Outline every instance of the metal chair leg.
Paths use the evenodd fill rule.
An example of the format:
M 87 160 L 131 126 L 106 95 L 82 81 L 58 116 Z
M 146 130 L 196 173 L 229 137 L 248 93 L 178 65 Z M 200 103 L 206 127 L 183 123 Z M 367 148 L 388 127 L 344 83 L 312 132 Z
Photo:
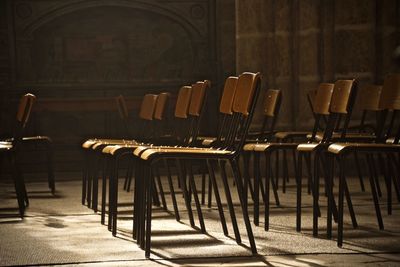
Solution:
M 236 161 L 234 160 L 230 160 L 230 164 L 231 164 L 235 180 L 237 187 L 239 198 L 242 210 L 243 218 L 246 226 L 247 234 L 249 239 L 251 250 L 253 254 L 257 254 L 257 250 L 253 233 L 246 205 L 245 206 L 244 195 L 242 180 L 239 173 L 239 169 Z
M 225 235 L 227 236 L 228 234 L 228 230 L 226 224 L 226 222 L 220 197 L 217 183 L 216 182 L 214 171 L 216 162 L 211 160 L 207 160 L 207 164 L 210 176 L 211 181 L 213 186 L 214 192 L 215 197 L 219 213 L 221 223 L 224 234 Z
M 229 185 L 226 172 L 226 162 L 224 161 L 220 161 L 221 175 L 225 191 L 225 193 L 227 201 L 230 214 L 235 237 L 237 244 L 241 244 L 241 239 L 239 230 L 237 222 L 235 213 L 232 199 L 229 187 Z

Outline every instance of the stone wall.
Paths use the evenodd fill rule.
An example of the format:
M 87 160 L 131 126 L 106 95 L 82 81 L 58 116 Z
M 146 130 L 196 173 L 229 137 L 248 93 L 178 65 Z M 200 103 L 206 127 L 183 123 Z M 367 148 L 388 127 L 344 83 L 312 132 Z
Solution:
M 392 57 L 396 45 L 400 45 L 399 31 L 400 27 L 400 2 L 395 0 L 337 0 L 333 1 L 315 0 L 236 0 L 237 26 L 236 31 L 237 45 L 237 72 L 248 70 L 262 72 L 264 89 L 271 88 L 280 88 L 283 92 L 283 103 L 279 121 L 279 128 L 308 129 L 313 122 L 306 99 L 306 92 L 315 88 L 321 82 L 333 82 L 337 79 L 344 78 L 359 78 L 361 87 L 369 83 L 382 83 L 385 74 L 396 70 Z M 258 115 L 255 124 L 259 125 L 262 117 Z
M 212 84 L 210 99 L 203 122 L 203 132 L 213 133 L 217 127 L 217 118 L 215 114 L 224 77 L 235 73 L 235 2 L 231 0 L 216 1 L 212 0 L 183 0 L 177 1 L 161 0 L 111 0 L 107 1 L 87 0 L 7 0 L 0 3 L 0 135 L 11 135 L 17 99 L 25 92 L 32 92 L 38 97 L 38 101 L 44 100 L 63 105 L 63 101 L 110 97 L 114 97 L 121 94 L 138 104 L 145 93 L 157 93 L 163 91 L 170 91 L 174 97 L 180 87 L 205 79 L 211 80 Z M 93 136 L 123 136 L 123 126 L 116 111 L 95 110 L 89 111 L 82 109 L 74 110 L 66 107 L 57 109 L 41 108 L 42 112 L 35 112 L 27 129 L 29 134 L 49 135 L 54 140 L 56 166 L 58 170 L 80 169 L 79 164 L 81 160 L 79 145 L 85 138 Z M 130 108 L 132 117 L 137 117 L 138 105 Z

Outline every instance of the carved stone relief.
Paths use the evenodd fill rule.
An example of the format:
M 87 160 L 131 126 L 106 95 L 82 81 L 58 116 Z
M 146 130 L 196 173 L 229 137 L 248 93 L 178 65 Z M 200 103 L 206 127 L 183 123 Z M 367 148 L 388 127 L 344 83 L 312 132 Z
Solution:
M 190 80 L 200 73 L 209 70 L 210 60 L 207 33 L 201 25 L 208 25 L 204 19 L 206 15 L 206 9 L 196 1 L 190 5 L 182 0 L 182 4 L 188 13 L 176 14 L 175 5 L 168 9 L 166 3 L 162 4 L 156 1 L 147 1 L 148 6 L 141 1 L 121 1 L 115 0 L 106 5 L 101 2 L 91 1 L 56 1 L 57 5 L 53 6 L 47 10 L 42 7 L 43 1 L 19 1 L 15 4 L 17 45 L 17 81 L 24 83 L 60 83 L 131 82 L 141 82 L 145 81 L 160 82 L 179 80 Z

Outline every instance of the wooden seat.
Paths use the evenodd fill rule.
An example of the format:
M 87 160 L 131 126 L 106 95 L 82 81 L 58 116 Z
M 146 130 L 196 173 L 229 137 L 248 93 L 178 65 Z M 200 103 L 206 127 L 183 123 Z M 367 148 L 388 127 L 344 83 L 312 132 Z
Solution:
M 16 118 L 16 125 L 15 123 L 13 138 L 9 139 L 11 141 L 4 141 L 0 142 L 0 154 L 6 156 L 10 159 L 12 172 L 18 204 L 20 217 L 23 218 L 25 210 L 25 208 L 29 205 L 29 201 L 25 186 L 25 184 L 22 173 L 20 169 L 20 162 L 22 150 L 21 147 L 23 144 L 23 140 L 24 130 L 29 119 L 32 109 L 34 103 L 37 98 L 32 94 L 26 94 L 21 97 L 18 107 Z
M 385 154 L 388 162 L 380 165 L 385 175 L 387 189 L 388 209 L 388 213 L 391 214 L 391 199 L 392 181 L 398 191 L 398 184 L 396 178 L 394 178 L 394 170 L 399 168 L 398 161 L 396 161 L 396 156 L 400 151 L 400 147 L 399 142 L 400 138 L 399 121 L 398 116 L 400 108 L 400 74 L 390 74 L 385 78 L 381 93 L 379 100 L 380 118 L 377 123 L 376 139 L 373 144 L 348 142 L 346 143 L 339 142 L 331 144 L 328 149 L 329 153 L 332 157 L 332 161 L 336 159 L 339 161 L 339 174 L 338 221 L 338 234 L 337 243 L 340 248 L 343 243 L 343 214 L 344 206 L 343 202 L 346 191 L 346 157 L 351 153 L 362 153 L 366 155 L 370 175 L 369 180 L 378 224 L 380 229 L 384 228 L 375 181 L 373 176 L 376 171 L 373 159 L 373 154 L 377 155 L 382 161 Z M 327 231 L 330 238 L 332 229 L 331 224 L 331 214 L 327 214 L 328 226 Z M 393 135 L 393 143 L 387 143 L 386 140 Z M 333 197 L 328 202 L 328 207 L 333 206 Z M 332 170 L 330 170 L 330 179 L 332 179 Z M 328 188 L 332 191 L 332 186 Z
M 136 234 L 138 244 L 145 249 L 145 256 L 149 258 L 150 254 L 152 205 L 153 186 L 151 177 L 154 166 L 159 162 L 165 159 L 175 159 L 188 166 L 189 185 L 192 190 L 202 231 L 205 232 L 205 227 L 196 188 L 191 169 L 191 161 L 198 160 L 206 160 L 209 169 L 214 168 L 218 159 L 221 165 L 222 177 L 225 189 L 229 192 L 229 187 L 226 179 L 225 166 L 227 160 L 232 166 L 239 196 L 243 196 L 243 186 L 242 181 L 239 176 L 237 160 L 246 139 L 247 133 L 253 114 L 259 91 L 260 82 L 259 74 L 249 73 L 243 73 L 238 78 L 235 95 L 232 108 L 232 116 L 227 128 L 231 129 L 225 133 L 218 144 L 211 148 L 193 148 L 189 147 L 181 148 L 168 147 L 150 148 L 146 150 L 141 150 L 141 153 L 132 153 L 133 156 L 140 160 L 141 171 L 141 175 L 137 177 L 137 185 L 135 188 L 135 196 L 134 231 Z M 242 197 L 239 197 L 252 252 L 256 254 L 256 247 L 245 203 Z M 228 204 L 237 243 L 241 242 L 231 199 L 230 192 L 227 196 Z M 191 215 L 191 210 L 189 197 L 185 189 L 185 184 L 182 182 L 186 206 L 189 212 L 190 223 L 194 227 L 193 215 Z M 226 224 L 221 213 L 221 207 L 219 207 L 221 223 L 225 234 L 227 234 Z M 212 169 L 209 172 L 211 176 L 215 173 Z

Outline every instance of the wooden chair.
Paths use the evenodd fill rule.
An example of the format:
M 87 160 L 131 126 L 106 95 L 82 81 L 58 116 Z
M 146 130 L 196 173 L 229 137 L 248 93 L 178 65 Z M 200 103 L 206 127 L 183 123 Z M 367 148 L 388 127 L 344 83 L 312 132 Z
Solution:
M 101 155 L 102 149 L 108 145 L 113 144 L 123 144 L 138 143 L 134 140 L 118 139 L 95 139 L 89 140 L 83 143 L 82 147 L 85 148 L 86 154 L 87 169 L 87 174 L 83 176 L 82 191 L 82 203 L 85 204 L 85 198 L 87 201 L 88 207 L 92 207 L 97 212 L 98 186 L 98 179 L 99 165 L 102 160 Z M 150 94 L 146 94 L 143 98 L 139 113 L 140 122 L 139 123 L 137 132 L 138 136 L 143 137 L 147 131 L 150 135 L 152 131 L 151 125 L 158 95 Z M 123 111 L 124 114 L 127 109 L 122 106 L 118 109 Z
M 375 142 L 373 143 L 344 143 L 338 142 L 330 145 L 328 149 L 331 163 L 329 169 L 329 188 L 328 209 L 327 224 L 328 222 L 327 233 L 329 238 L 331 237 L 332 227 L 332 208 L 334 200 L 332 196 L 333 174 L 333 161 L 338 159 L 339 171 L 339 182 L 338 213 L 338 233 L 337 244 L 340 248 L 343 244 L 343 229 L 344 197 L 348 192 L 345 174 L 346 164 L 345 164 L 347 156 L 352 153 L 358 153 L 366 154 L 370 175 L 369 179 L 378 223 L 380 229 L 384 228 L 383 223 L 376 186 L 373 176 L 375 171 L 372 155 L 377 154 L 380 156 L 386 155 L 387 159 L 387 166 L 385 172 L 386 183 L 388 194 L 388 213 L 391 214 L 391 194 L 393 178 L 395 170 L 399 168 L 399 162 L 396 158 L 396 154 L 399 154 L 400 150 L 399 139 L 400 141 L 400 127 L 398 127 L 398 116 L 400 109 L 400 74 L 390 74 L 385 79 L 379 100 L 380 118 L 378 121 Z M 390 136 L 394 137 L 391 143 L 386 143 Z
M 306 142 L 310 139 L 311 135 L 311 131 L 279 131 L 275 133 L 275 138 L 277 142 L 294 142 L 298 143 L 302 142 Z M 282 151 L 283 156 L 282 181 L 282 192 L 285 193 L 286 191 L 286 183 L 289 182 L 289 171 L 287 163 L 288 154 L 287 156 L 287 149 Z M 307 92 L 307 99 L 308 105 L 310 109 L 315 122 L 316 119 L 316 115 L 314 112 L 313 104 L 315 101 L 317 90 L 311 90 Z M 276 161 L 275 182 L 271 181 L 272 185 L 276 184 L 276 188 L 280 187 L 279 186 L 280 168 L 279 164 L 280 160 L 279 151 L 276 154 Z M 319 126 L 318 125 L 320 131 L 324 130 L 326 123 L 326 119 L 327 115 L 324 115 L 320 121 Z M 294 162 L 296 156 L 294 151 L 292 150 Z M 308 193 L 310 193 L 312 189 L 308 188 Z M 275 178 L 271 176 L 271 179 Z
M 158 142 L 168 145 L 180 145 L 189 146 L 196 140 L 199 129 L 199 124 L 202 112 L 204 108 L 207 92 L 210 85 L 209 81 L 200 81 L 190 86 L 186 86 L 182 87 L 178 95 L 175 111 L 176 127 L 174 127 L 174 134 L 171 136 L 163 136 L 157 139 Z M 108 146 L 103 149 L 103 153 L 113 167 L 110 174 L 109 197 L 109 226 L 112 230 L 113 235 L 116 235 L 117 216 L 118 182 L 117 165 L 120 158 L 131 153 L 140 146 L 143 147 L 152 147 L 156 144 L 132 144 Z M 175 213 L 176 219 L 180 220 L 179 212 L 177 207 L 171 175 L 170 165 L 165 160 L 169 185 Z M 167 209 L 164 195 L 158 172 L 156 168 L 158 185 L 164 209 Z M 156 190 L 154 195 L 157 205 L 160 205 Z M 102 208 L 102 215 L 105 212 Z M 134 162 L 132 165 L 136 165 Z
M 259 74 L 251 73 L 246 73 L 240 75 L 237 82 L 236 91 L 233 104 L 233 113 L 226 132 L 220 142 L 216 143 L 214 147 L 210 148 L 206 148 L 188 147 L 184 148 L 174 147 L 139 148 L 135 150 L 134 154 L 140 162 L 141 170 L 140 175 L 136 178 L 134 210 L 134 232 L 136 233 L 137 241 L 141 248 L 145 248 L 145 256 L 149 258 L 151 244 L 152 192 L 153 188 L 152 181 L 153 170 L 155 165 L 166 158 L 171 159 L 175 159 L 190 165 L 191 161 L 207 160 L 209 168 L 213 168 L 211 162 L 219 162 L 221 167 L 221 176 L 224 183 L 224 188 L 229 192 L 225 168 L 226 161 L 230 163 L 232 167 L 241 205 L 244 220 L 252 251 L 255 255 L 257 252 L 249 218 L 243 197 L 243 185 L 239 175 L 238 164 L 238 158 L 245 142 L 259 92 L 260 82 Z M 197 207 L 198 215 L 202 230 L 205 231 L 203 220 L 193 176 L 189 168 L 189 181 Z M 235 233 L 236 241 L 241 242 L 235 216 L 233 216 L 232 222 Z M 186 192 L 184 195 L 187 208 L 189 212 L 191 211 L 189 198 Z M 228 197 L 228 207 L 233 207 L 232 200 Z M 224 233 L 227 234 L 226 226 L 223 226 Z M 210 171 L 211 175 L 215 171 Z M 191 225 L 193 226 L 192 218 Z M 225 222 L 220 222 L 224 225 Z
M 261 142 L 257 143 L 249 143 L 244 146 L 244 151 L 255 153 L 254 164 L 254 185 L 255 191 L 254 196 L 254 222 L 257 226 L 259 222 L 259 192 L 261 177 L 260 170 L 260 165 L 259 161 L 261 152 L 265 155 L 266 163 L 266 167 L 264 189 L 263 197 L 265 208 L 264 221 L 265 219 L 264 229 L 269 231 L 269 195 L 272 169 L 271 160 L 272 154 L 277 151 L 292 151 L 295 156 L 296 147 L 300 144 L 296 142 L 268 142 L 266 143 Z M 315 121 L 312 132 L 311 140 L 313 140 L 319 128 L 319 124 L 322 117 L 329 114 L 329 107 L 334 85 L 329 83 L 321 83 L 318 88 L 316 94 L 313 106 L 313 112 L 315 115 Z M 246 171 L 246 180 L 249 179 L 249 175 Z M 294 166 L 295 174 L 296 172 L 296 166 Z M 273 193 L 276 193 L 275 189 Z
M 259 189 L 259 183 L 261 183 L 261 193 L 265 201 L 264 189 L 261 180 L 255 182 L 254 186 L 258 188 L 254 189 L 253 188 L 249 174 L 250 160 L 252 153 L 254 157 L 254 169 L 253 167 L 254 172 L 259 171 L 259 166 L 260 162 L 259 153 L 253 153 L 253 150 L 249 149 L 254 143 L 263 143 L 271 141 L 274 137 L 275 133 L 275 127 L 279 112 L 280 108 L 282 95 L 280 90 L 270 89 L 266 91 L 264 99 L 264 106 L 263 110 L 264 120 L 260 132 L 256 136 L 258 137 L 254 139 L 254 135 L 245 141 L 250 145 L 245 145 L 242 155 L 244 160 L 244 185 L 245 199 L 247 199 L 247 193 L 249 188 L 250 190 L 251 196 L 254 202 L 258 202 L 259 198 L 259 193 L 257 193 Z M 278 206 L 279 204 L 279 199 L 277 193 L 277 189 L 276 185 L 273 180 L 271 180 L 274 191 L 275 199 Z M 258 217 L 259 216 L 255 215 L 255 224 L 258 225 Z M 258 205 L 255 203 L 255 209 L 258 210 Z M 258 215 L 258 211 L 254 213 Z M 258 174 L 254 176 L 258 176 Z
M 219 124 L 218 133 L 219 133 L 217 137 L 198 137 L 195 146 L 211 147 L 216 142 L 221 142 L 221 138 L 224 136 L 224 132 L 228 130 L 229 121 L 233 113 L 232 109 L 233 103 L 238 77 L 234 76 L 229 76 L 225 81 L 224 87 L 220 101 L 219 110 Z M 201 203 L 205 205 L 205 175 L 208 171 L 206 164 L 202 164 L 201 167 L 202 177 L 201 188 Z M 211 207 L 212 197 L 212 193 L 214 184 L 211 180 L 211 176 L 209 174 L 208 185 L 208 207 Z M 219 190 L 217 188 L 213 190 Z M 218 195 L 218 192 L 214 193 Z M 218 198 L 216 201 L 219 202 Z
M 13 178 L 16 192 L 20 216 L 23 218 L 25 209 L 29 204 L 28 196 L 26 191 L 25 184 L 22 173 L 20 169 L 20 161 L 21 147 L 23 143 L 23 139 L 24 131 L 26 125 L 29 119 L 31 113 L 32 107 L 36 99 L 34 95 L 29 93 L 22 96 L 20 100 L 17 112 L 16 119 L 16 123 L 14 129 L 14 136 L 8 141 L 4 141 L 0 142 L 0 154 L 5 155 L 9 157 L 11 163 L 12 173 Z

